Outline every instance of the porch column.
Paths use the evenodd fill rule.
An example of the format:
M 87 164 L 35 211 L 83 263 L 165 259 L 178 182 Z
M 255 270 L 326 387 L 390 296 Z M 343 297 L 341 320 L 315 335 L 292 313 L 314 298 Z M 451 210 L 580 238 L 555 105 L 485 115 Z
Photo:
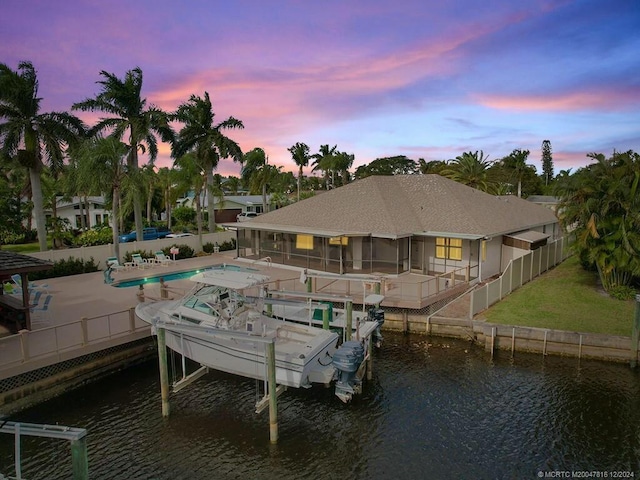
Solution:
M 351 244 L 352 250 L 353 266 L 353 270 L 356 271 L 362 270 L 362 237 L 350 237 Z

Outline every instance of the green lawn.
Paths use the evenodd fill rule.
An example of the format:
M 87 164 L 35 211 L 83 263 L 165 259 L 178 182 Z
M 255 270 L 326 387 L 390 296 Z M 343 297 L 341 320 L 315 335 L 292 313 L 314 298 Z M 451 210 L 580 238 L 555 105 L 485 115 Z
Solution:
M 611 298 L 597 287 L 595 274 L 582 270 L 576 257 L 571 257 L 557 267 L 526 284 L 481 314 L 490 323 L 536 327 L 571 331 L 612 334 L 630 336 L 635 312 L 635 301 L 622 301 Z
M 21 253 L 25 254 L 26 253 L 39 252 L 40 250 L 38 241 L 33 243 L 23 244 L 12 244 L 2 245 L 1 249 L 7 251 L 17 253 Z M 51 248 L 51 244 L 49 240 L 49 248 Z

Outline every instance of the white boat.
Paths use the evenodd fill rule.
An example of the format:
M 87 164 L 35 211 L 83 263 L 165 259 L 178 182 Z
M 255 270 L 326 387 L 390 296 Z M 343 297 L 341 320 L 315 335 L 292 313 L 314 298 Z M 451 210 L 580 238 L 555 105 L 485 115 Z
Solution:
M 192 277 L 195 287 L 181 299 L 140 303 L 136 308 L 136 315 L 147 323 L 165 328 L 167 346 L 178 353 L 207 367 L 251 378 L 265 379 L 267 370 L 265 340 L 273 339 L 275 350 L 276 384 L 295 388 L 308 387 L 315 383 L 327 385 L 337 379 L 339 383 L 351 383 L 346 389 L 340 388 L 337 394 L 344 401 L 348 401 L 353 393 L 358 393 L 359 382 L 352 374 L 364 361 L 364 355 L 357 356 L 352 360 L 349 351 L 361 349 L 353 343 L 359 343 L 365 352 L 367 336 L 360 342 L 344 342 L 352 345 L 339 346 L 341 336 L 334 332 L 308 325 L 298 324 L 271 317 L 262 313 L 264 305 L 260 297 L 246 297 L 243 290 L 258 288 L 258 292 L 263 290 L 260 286 L 266 284 L 268 277 L 252 272 L 224 270 L 207 270 Z M 345 353 L 351 363 L 344 367 Z

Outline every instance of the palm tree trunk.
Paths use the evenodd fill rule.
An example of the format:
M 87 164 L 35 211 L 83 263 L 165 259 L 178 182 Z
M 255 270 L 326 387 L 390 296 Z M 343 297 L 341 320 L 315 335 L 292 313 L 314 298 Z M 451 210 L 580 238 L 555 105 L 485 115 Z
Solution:
M 33 211 L 35 217 L 37 232 L 40 251 L 48 251 L 47 242 L 47 236 L 43 202 L 40 173 L 38 168 L 29 168 L 29 173 L 32 190 L 32 199 L 34 207 Z
M 302 166 L 300 166 L 299 171 L 299 173 L 297 181 L 297 200 L 300 201 L 301 182 L 301 179 L 303 172 Z
M 213 184 L 214 186 L 213 167 L 208 164 L 206 174 L 206 192 L 207 202 L 208 224 L 209 233 L 214 233 L 216 228 L 214 206 Z
M 196 192 L 195 198 L 196 200 L 196 218 L 198 235 L 199 249 L 201 252 L 203 249 L 202 229 L 203 225 L 202 216 L 201 200 L 201 192 Z
M 262 193 L 263 209 L 263 213 L 266 213 L 267 211 L 266 189 L 267 186 L 266 183 L 263 183 L 262 188 Z
M 118 220 L 120 197 L 120 188 L 114 185 L 112 193 L 113 197 L 112 202 L 112 227 L 114 250 L 114 256 L 120 260 L 119 237 Z

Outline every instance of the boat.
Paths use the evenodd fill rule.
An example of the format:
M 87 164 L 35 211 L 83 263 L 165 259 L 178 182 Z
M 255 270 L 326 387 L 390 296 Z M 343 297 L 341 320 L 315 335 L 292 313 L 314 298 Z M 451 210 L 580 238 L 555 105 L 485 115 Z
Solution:
M 351 311 L 351 320 L 348 319 L 349 315 L 345 308 L 335 308 L 333 303 L 345 303 L 339 295 L 323 295 L 305 294 L 297 292 L 277 291 L 269 291 L 269 298 L 265 299 L 265 314 L 294 323 L 314 326 L 322 329 L 327 321 L 330 329 L 340 334 L 345 341 L 350 338 L 371 337 L 375 346 L 380 348 L 383 338 L 381 328 L 384 323 L 384 310 L 378 306 L 385 297 L 378 294 L 371 294 L 365 297 L 362 311 Z M 307 297 L 307 302 L 291 300 L 291 297 Z M 347 336 L 348 323 L 351 325 L 351 335 Z M 310 301 L 317 296 L 318 302 Z
M 370 321 L 360 333 L 360 339 L 343 342 L 339 333 L 309 325 L 291 322 L 264 314 L 264 296 L 259 296 L 270 277 L 254 272 L 226 270 L 206 270 L 193 276 L 189 279 L 196 285 L 181 299 L 139 303 L 135 309 L 137 317 L 156 328 L 165 329 L 167 347 L 205 367 L 260 380 L 267 378 L 266 344 L 272 340 L 275 351 L 275 370 L 276 384 L 294 388 L 307 388 L 315 384 L 329 385 L 336 381 L 336 395 L 346 403 L 361 390 L 360 373 L 365 363 L 368 344 L 377 324 Z M 258 296 L 245 296 L 245 290 L 258 291 Z M 312 308 L 323 308 L 321 304 L 313 303 Z

